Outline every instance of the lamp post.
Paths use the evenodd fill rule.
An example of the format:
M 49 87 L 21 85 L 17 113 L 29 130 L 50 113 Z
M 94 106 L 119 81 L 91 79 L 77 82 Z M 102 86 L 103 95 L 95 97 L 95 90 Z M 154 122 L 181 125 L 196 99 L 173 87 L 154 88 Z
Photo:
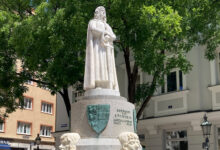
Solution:
M 209 145 L 210 147 L 209 142 L 209 137 L 211 133 L 211 127 L 212 125 L 207 119 L 206 113 L 203 118 L 204 119 L 202 123 L 201 124 L 202 129 L 204 138 L 205 138 L 205 143 L 204 141 L 202 146 L 204 150 L 205 149 L 209 150 Z
M 39 150 L 39 146 L 41 142 L 41 139 L 38 133 L 36 139 L 35 137 L 35 142 L 37 145 L 37 150 Z

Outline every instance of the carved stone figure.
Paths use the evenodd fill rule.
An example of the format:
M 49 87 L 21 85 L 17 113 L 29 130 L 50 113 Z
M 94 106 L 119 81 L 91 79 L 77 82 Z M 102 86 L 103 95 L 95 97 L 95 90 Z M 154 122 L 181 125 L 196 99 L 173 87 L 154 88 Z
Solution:
M 122 146 L 121 150 L 141 150 L 142 148 L 140 144 L 139 138 L 138 138 L 137 134 L 136 134 L 132 132 L 124 132 L 120 134 L 119 137 L 118 136 L 120 142 Z
M 61 143 L 61 145 L 59 147 L 60 150 L 76 150 L 76 145 L 78 142 L 80 138 L 80 135 L 77 133 L 66 133 L 62 135 L 60 139 Z
M 100 6 L 96 8 L 94 15 L 94 19 L 90 20 L 87 31 L 87 36 L 86 57 L 85 67 L 84 82 L 84 90 L 86 90 L 98 88 L 105 88 L 114 90 L 119 91 L 117 78 L 115 65 L 114 50 L 113 42 L 116 38 L 115 34 L 113 32 L 111 27 L 106 22 L 106 12 L 104 6 Z

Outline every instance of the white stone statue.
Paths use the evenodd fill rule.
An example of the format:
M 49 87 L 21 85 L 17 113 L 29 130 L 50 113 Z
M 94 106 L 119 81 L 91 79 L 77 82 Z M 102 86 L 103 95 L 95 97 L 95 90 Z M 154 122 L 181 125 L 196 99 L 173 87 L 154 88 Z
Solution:
M 132 132 L 125 132 L 121 133 L 118 137 L 122 147 L 121 150 L 140 150 L 142 149 L 142 145 L 141 147 L 139 139 L 137 135 L 138 134 L 136 134 Z
M 60 138 L 61 144 L 59 147 L 60 150 L 76 150 L 76 145 L 78 142 L 80 138 L 80 135 L 77 133 L 67 133 L 63 134 Z
M 87 35 L 86 56 L 85 68 L 84 81 L 84 90 L 99 88 L 111 89 L 114 90 L 119 91 L 117 78 L 115 65 L 114 50 L 113 42 L 116 38 L 115 34 L 113 32 L 111 27 L 106 22 L 106 12 L 104 6 L 100 6 L 96 8 L 94 15 L 94 19 L 90 20 L 87 31 Z

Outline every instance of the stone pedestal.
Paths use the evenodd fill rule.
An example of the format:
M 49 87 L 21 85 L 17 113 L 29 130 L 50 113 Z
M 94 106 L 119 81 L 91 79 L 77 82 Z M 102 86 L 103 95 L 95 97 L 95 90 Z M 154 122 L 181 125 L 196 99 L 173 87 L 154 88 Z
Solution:
M 134 132 L 134 109 L 135 109 L 134 105 L 128 102 L 125 98 L 121 97 L 116 93 L 111 95 L 112 94 L 106 94 L 106 90 L 103 95 L 99 88 L 99 91 L 89 91 L 90 95 L 88 93 L 83 97 L 77 100 L 77 102 L 72 104 L 71 115 L 71 132 L 78 133 L 81 137 L 77 145 L 77 150 L 120 150 L 121 145 L 118 139 L 119 134 L 123 132 Z M 104 130 L 99 134 L 96 133 L 90 125 L 87 112 L 87 107 L 92 105 L 109 105 L 110 107 L 109 115 L 109 119 L 107 124 Z
M 118 139 L 114 138 L 92 138 L 88 139 L 84 138 L 85 139 L 81 139 L 78 143 L 77 146 L 77 150 L 120 150 L 121 146 L 121 145 Z

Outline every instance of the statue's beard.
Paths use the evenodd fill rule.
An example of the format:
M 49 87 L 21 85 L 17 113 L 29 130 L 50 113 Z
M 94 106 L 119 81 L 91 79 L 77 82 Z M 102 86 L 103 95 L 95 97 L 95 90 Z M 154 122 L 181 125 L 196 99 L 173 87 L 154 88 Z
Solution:
M 104 22 L 106 22 L 106 16 L 98 15 L 97 15 L 93 18 L 100 20 Z

